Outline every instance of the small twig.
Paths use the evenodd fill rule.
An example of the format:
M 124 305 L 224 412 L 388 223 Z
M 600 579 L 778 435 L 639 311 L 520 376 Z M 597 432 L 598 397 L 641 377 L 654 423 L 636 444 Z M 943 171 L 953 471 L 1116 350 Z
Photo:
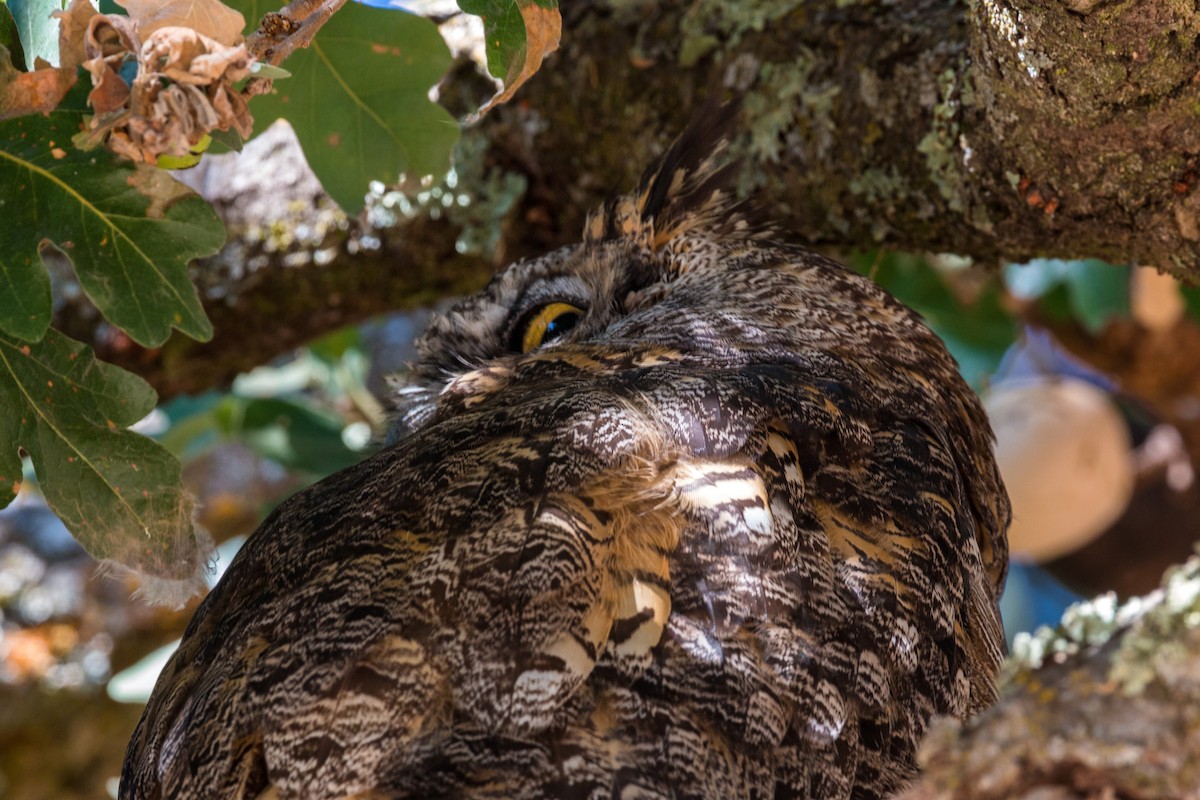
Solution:
M 263 18 L 257 31 L 248 38 L 247 47 L 250 55 L 258 61 L 277 66 L 296 49 L 309 46 L 317 32 L 328 19 L 345 4 L 346 0 L 295 0 L 279 11 L 267 13 Z M 243 93 L 249 96 L 263 94 L 270 90 L 272 83 L 271 79 L 255 78 L 247 82 Z

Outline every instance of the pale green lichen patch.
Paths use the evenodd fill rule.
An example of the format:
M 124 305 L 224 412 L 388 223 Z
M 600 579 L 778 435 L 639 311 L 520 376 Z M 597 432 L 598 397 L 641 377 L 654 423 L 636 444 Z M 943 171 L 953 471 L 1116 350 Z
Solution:
M 862 198 L 873 206 L 880 205 L 887 207 L 892 206 L 902 198 L 907 197 L 910 189 L 905 178 L 893 164 L 885 168 L 871 167 L 864 170 L 850 180 L 848 187 L 851 193 Z M 892 229 L 884 216 L 880 216 L 871 223 L 871 234 L 875 241 L 882 241 Z
M 952 210 L 962 213 L 966 206 L 963 196 L 962 154 L 960 150 L 960 126 L 959 122 L 960 102 L 960 69 L 947 69 L 939 75 L 937 80 L 939 99 L 933 110 L 933 123 L 930 130 L 917 145 L 917 150 L 924 155 L 932 182 Z
M 834 104 L 841 89 L 833 84 L 813 84 L 811 77 L 818 60 L 812 52 L 800 46 L 789 64 L 768 63 L 761 65 L 755 89 L 744 102 L 747 113 L 753 121 L 751 127 L 750 153 L 756 162 L 777 162 L 781 159 L 788 135 L 795 130 L 814 145 L 813 149 L 818 157 L 827 153 L 832 146 L 836 133 L 833 117 Z
M 690 40 L 717 34 L 727 41 L 730 48 L 736 48 L 745 34 L 752 32 L 762 32 L 769 24 L 786 16 L 805 5 L 797 0 L 760 0 L 748 3 L 730 3 L 723 0 L 701 0 L 692 6 L 682 20 L 681 28 L 683 49 L 687 50 L 691 45 Z
M 1185 563 L 1168 571 L 1162 588 L 1155 593 L 1157 602 L 1149 603 L 1144 615 L 1123 638 L 1110 666 L 1110 679 L 1116 682 L 1128 693 L 1137 693 L 1154 679 L 1178 674 L 1176 661 L 1193 662 L 1188 646 L 1188 636 L 1200 630 L 1200 556 L 1195 556 Z
M 387 191 L 375 186 L 368 200 L 368 218 L 375 227 L 385 228 L 397 224 L 400 220 L 425 215 L 435 219 L 444 217 L 461 229 L 455 248 L 460 254 L 487 254 L 493 252 L 499 243 L 503 223 L 525 192 L 527 181 L 521 174 L 485 168 L 485 156 L 488 143 L 484 136 L 468 133 L 459 140 L 454 155 L 454 168 L 439 181 L 421 187 L 416 191 Z
M 1108 644 L 1118 633 L 1122 637 L 1110 661 L 1108 679 L 1113 686 L 1128 694 L 1138 693 L 1157 678 L 1180 674 L 1176 662 L 1184 660 L 1190 663 L 1195 645 L 1191 638 L 1200 635 L 1200 559 L 1199 555 L 1166 572 L 1161 589 L 1119 604 L 1113 592 L 1069 607 L 1057 627 L 1042 626 L 1036 632 L 1017 634 L 1006 670 L 1006 683 L 1027 684 L 1031 672 L 1049 663 L 1060 663 L 1077 654 Z
M 850 180 L 848 187 L 853 194 L 863 197 L 872 202 L 904 195 L 908 188 L 905 179 L 893 164 L 885 168 L 871 167 L 864 170 Z

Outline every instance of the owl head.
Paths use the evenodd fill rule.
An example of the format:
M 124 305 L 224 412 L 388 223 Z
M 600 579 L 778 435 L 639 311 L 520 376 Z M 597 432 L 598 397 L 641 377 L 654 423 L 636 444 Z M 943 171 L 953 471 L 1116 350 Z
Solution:
M 682 367 L 736 368 L 757 363 L 795 366 L 840 393 L 853 395 L 863 408 L 892 408 L 932 419 L 969 437 L 972 425 L 986 441 L 990 431 L 976 401 L 942 343 L 915 314 L 868 279 L 823 256 L 784 239 L 748 201 L 737 199 L 730 185 L 738 167 L 727 155 L 738 116 L 737 105 L 708 106 L 643 176 L 634 192 L 611 199 L 588 216 L 580 243 L 504 267 L 483 290 L 434 317 L 417 343 L 418 359 L 397 395 L 397 414 L 390 442 L 503 389 L 511 392 L 525 375 L 530 385 L 554 377 L 546 359 L 554 352 L 556 369 L 603 369 L 596 356 L 654 352 Z

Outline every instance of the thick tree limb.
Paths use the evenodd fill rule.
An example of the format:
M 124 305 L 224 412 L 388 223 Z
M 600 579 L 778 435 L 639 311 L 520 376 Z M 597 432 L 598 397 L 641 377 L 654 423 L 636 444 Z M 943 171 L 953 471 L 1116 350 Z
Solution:
M 61 302 L 54 324 L 69 335 L 92 344 L 100 357 L 147 378 L 164 400 L 178 394 L 197 393 L 228 383 L 233 377 L 331 330 L 392 310 L 433 304 L 441 297 L 473 291 L 481 285 L 494 266 L 480 256 L 456 253 L 457 227 L 421 214 L 382 236 L 360 224 L 348 221 L 323 194 L 304 161 L 294 136 L 286 126 L 276 126 L 246 146 L 250 158 L 218 157 L 180 175 L 212 201 L 231 229 L 239 233 L 218 256 L 193 265 L 192 273 L 216 333 L 206 344 L 175 334 L 160 348 L 146 349 L 100 320 L 98 314 L 59 268 Z
M 613 191 L 628 187 L 717 83 L 745 97 L 742 189 L 767 207 L 769 216 L 814 245 L 834 247 L 888 246 L 1020 261 L 1040 254 L 1153 264 L 1195 279 L 1200 277 L 1200 191 L 1194 190 L 1200 154 L 1199 12 L 1169 0 L 1051 3 L 981 0 L 971 7 L 946 0 L 902 0 L 893 3 L 818 1 L 765 4 L 677 1 L 570 4 L 565 10 L 563 47 L 523 90 L 518 103 L 498 109 L 467 135 L 487 148 L 475 157 L 480 175 L 497 173 L 524 181 L 529 188 L 503 220 L 499 247 L 487 255 L 457 252 L 461 219 L 417 217 L 379 235 L 379 248 L 354 248 L 361 228 L 330 229 L 322 240 L 273 250 L 245 231 L 274 224 L 268 216 L 234 229 L 237 239 L 218 264 L 197 270 L 219 337 L 206 347 L 175 341 L 150 354 L 96 330 L 96 324 L 68 304 L 57 321 L 109 358 L 148 377 L 164 396 L 206 388 L 336 325 L 479 285 L 499 261 L 576 240 L 586 211 Z M 467 66 L 449 76 L 441 95 L 456 114 L 476 108 L 492 90 Z M 275 174 L 266 172 L 262 191 L 277 191 Z M 227 212 L 241 201 L 218 191 Z M 464 180 L 459 189 L 471 193 L 480 188 Z

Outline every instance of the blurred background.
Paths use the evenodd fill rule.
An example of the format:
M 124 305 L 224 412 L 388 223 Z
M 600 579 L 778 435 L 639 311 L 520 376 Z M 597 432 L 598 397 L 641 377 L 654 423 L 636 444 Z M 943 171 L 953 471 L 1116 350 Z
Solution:
M 1065 606 L 1078 598 L 1112 590 L 1122 597 L 1154 589 L 1164 568 L 1187 557 L 1196 538 L 1200 507 L 1195 471 L 1200 451 L 1200 361 L 1182 358 L 1200 343 L 1200 294 L 1150 270 L 1092 262 L 1041 261 L 997 269 L 954 258 L 872 251 L 843 257 L 922 313 L 958 359 L 963 374 L 986 401 L 998 438 L 998 453 L 1014 503 L 1013 563 L 1003 604 L 1008 635 L 1055 622 Z M 114 791 L 124 746 L 157 675 L 196 604 L 172 612 L 132 602 L 133 582 L 101 573 L 40 499 L 31 470 L 18 501 L 0 512 L 0 796 L 13 799 L 98 797 Z M 327 336 L 285 358 L 238 377 L 227 391 L 177 397 L 157 409 L 138 426 L 183 459 L 185 486 L 200 500 L 201 523 L 218 542 L 217 575 L 262 518 L 290 493 L 364 457 L 378 447 L 387 421 L 388 376 L 402 375 L 412 342 L 430 311 L 390 315 Z

